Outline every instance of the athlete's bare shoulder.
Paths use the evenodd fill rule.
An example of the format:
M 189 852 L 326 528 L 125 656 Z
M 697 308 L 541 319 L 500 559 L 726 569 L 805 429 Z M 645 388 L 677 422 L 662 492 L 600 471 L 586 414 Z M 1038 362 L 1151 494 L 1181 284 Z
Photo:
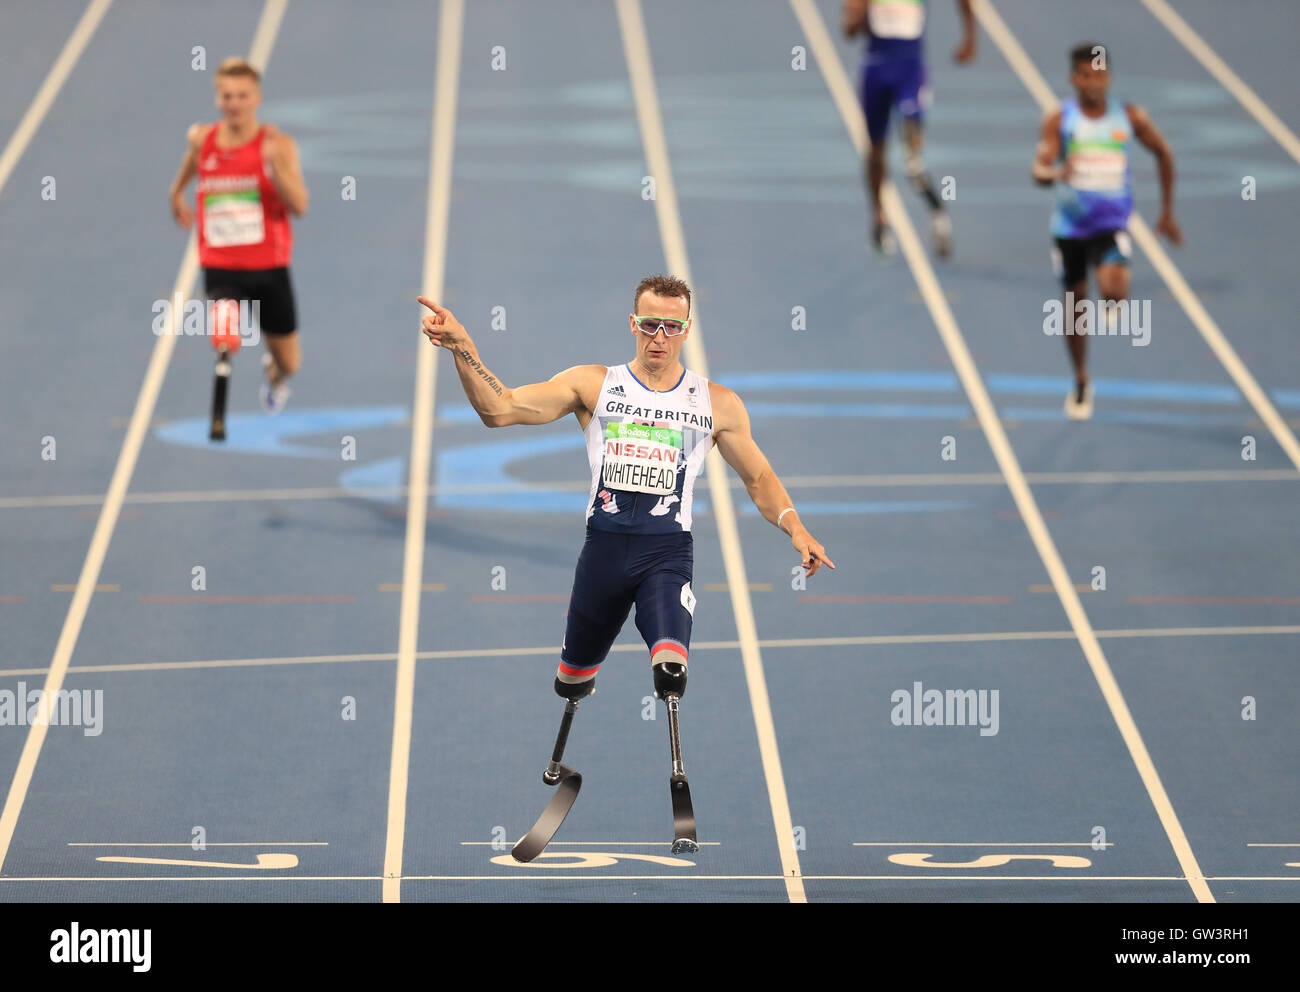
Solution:
M 278 146 L 295 146 L 292 136 L 274 124 L 264 123 L 262 127 L 265 147 L 272 149 Z
M 1150 123 L 1150 118 L 1144 108 L 1137 104 L 1125 102 L 1124 107 L 1131 124 L 1136 128 L 1142 127 Z
M 594 411 L 598 402 L 601 389 L 608 370 L 605 365 L 589 364 L 570 367 L 552 377 L 552 381 L 560 381 L 572 388 L 578 395 L 584 408 L 589 412 Z
M 191 149 L 199 150 L 211 131 L 218 125 L 210 122 L 196 122 L 189 127 L 187 131 L 187 142 Z
M 716 382 L 709 381 L 710 400 L 713 413 L 714 433 L 737 428 L 747 419 L 741 399 L 733 390 Z

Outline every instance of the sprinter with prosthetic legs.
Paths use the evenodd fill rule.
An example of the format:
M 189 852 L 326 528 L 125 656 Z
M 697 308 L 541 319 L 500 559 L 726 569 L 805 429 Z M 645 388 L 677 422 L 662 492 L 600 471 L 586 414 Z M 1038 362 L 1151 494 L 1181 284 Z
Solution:
M 745 406 L 733 391 L 684 368 L 679 358 L 691 326 L 690 290 L 682 280 L 656 275 L 638 284 L 627 326 L 637 345 L 632 361 L 618 366 L 577 365 L 545 381 L 509 389 L 484 366 L 466 329 L 438 302 L 419 297 L 431 312 L 423 318 L 423 331 L 433 344 L 450 350 L 465 393 L 487 427 L 551 423 L 573 413 L 585 435 L 591 482 L 586 513 L 586 538 L 577 566 L 554 689 L 568 704 L 551 766 L 556 769 L 576 702 L 593 692 L 597 672 L 635 603 L 637 627 L 649 649 L 655 688 L 668 707 L 674 758 L 674 814 L 681 794 L 690 802 L 681 766 L 676 709 L 685 688 L 694 607 L 692 514 L 694 485 L 714 444 L 740 477 L 760 514 L 788 535 L 810 577 L 824 564 L 834 568 L 824 549 L 803 526 L 784 487 L 753 439 Z

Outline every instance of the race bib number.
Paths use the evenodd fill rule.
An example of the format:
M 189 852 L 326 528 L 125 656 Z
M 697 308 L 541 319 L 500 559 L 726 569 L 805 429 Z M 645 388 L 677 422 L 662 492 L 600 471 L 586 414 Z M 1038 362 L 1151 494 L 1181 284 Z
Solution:
M 868 16 L 871 33 L 876 37 L 883 38 L 916 39 L 920 37 L 924 28 L 925 13 L 921 0 L 872 0 L 868 9 Z
M 206 196 L 204 207 L 205 238 L 212 247 L 222 247 L 260 244 L 265 238 L 264 213 L 259 191 L 255 189 L 249 191 L 213 193 Z
M 611 423 L 606 426 L 603 466 L 603 485 L 616 489 L 664 496 L 675 493 L 679 466 L 682 462 L 682 435 L 680 430 L 627 423 Z

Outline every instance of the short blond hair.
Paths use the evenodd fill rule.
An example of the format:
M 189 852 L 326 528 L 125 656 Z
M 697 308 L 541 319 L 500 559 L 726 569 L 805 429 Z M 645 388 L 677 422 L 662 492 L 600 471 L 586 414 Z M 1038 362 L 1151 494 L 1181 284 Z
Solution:
M 260 86 L 261 78 L 259 72 L 243 58 L 238 56 L 232 56 L 223 60 L 218 67 L 216 73 L 216 78 L 225 77 L 249 77 Z

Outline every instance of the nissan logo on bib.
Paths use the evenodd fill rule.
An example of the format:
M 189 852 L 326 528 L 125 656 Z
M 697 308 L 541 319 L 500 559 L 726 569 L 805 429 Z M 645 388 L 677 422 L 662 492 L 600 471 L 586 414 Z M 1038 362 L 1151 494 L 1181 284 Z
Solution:
M 604 448 L 603 477 L 605 485 L 611 488 L 663 496 L 675 493 L 679 466 L 682 460 L 682 436 L 680 430 L 627 423 L 607 424 Z

